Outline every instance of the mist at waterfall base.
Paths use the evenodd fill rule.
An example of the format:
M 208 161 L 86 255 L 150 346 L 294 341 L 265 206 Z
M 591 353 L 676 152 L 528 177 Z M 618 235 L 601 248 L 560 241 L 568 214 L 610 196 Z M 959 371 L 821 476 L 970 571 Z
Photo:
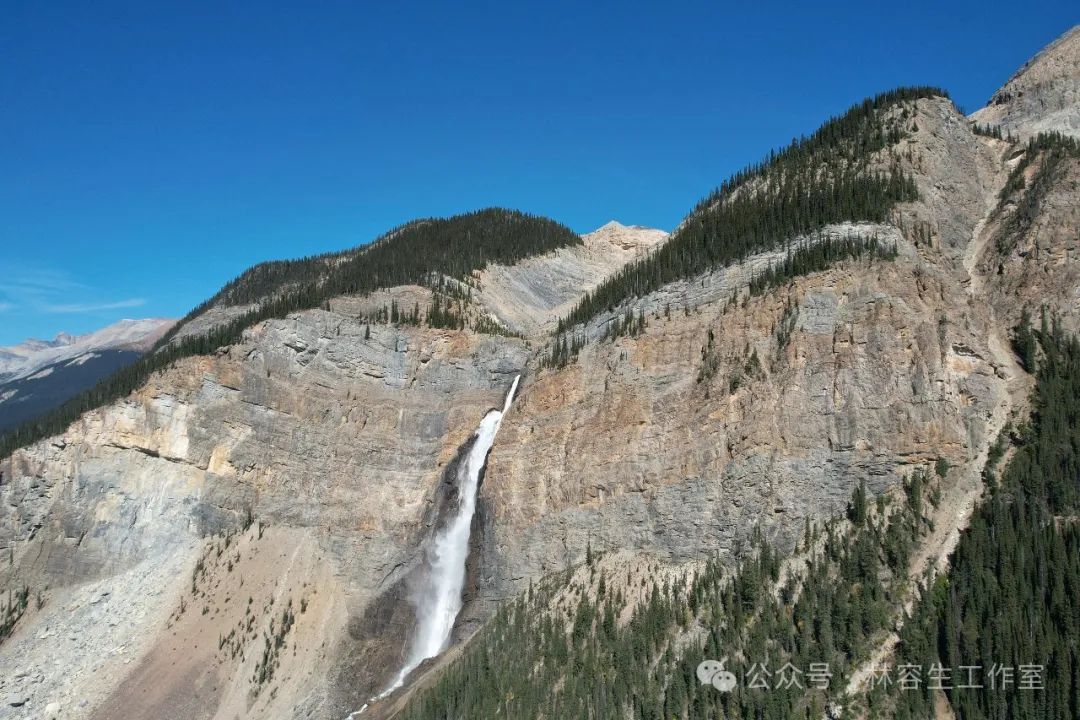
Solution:
M 455 513 L 446 526 L 432 540 L 428 548 L 427 570 L 420 588 L 413 598 L 417 620 L 417 625 L 406 661 L 393 682 L 378 698 L 383 698 L 401 686 L 409 674 L 425 660 L 437 656 L 448 644 L 453 627 L 461 607 L 472 521 L 475 512 L 479 479 L 502 420 L 509 408 L 521 378 L 516 376 L 505 398 L 502 410 L 491 410 L 485 416 L 476 432 L 465 462 L 460 464 L 457 471 L 458 503 Z

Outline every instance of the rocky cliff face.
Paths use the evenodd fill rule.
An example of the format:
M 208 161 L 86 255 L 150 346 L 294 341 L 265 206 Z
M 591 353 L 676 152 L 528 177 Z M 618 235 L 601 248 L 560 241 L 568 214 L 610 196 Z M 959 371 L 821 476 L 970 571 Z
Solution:
M 838 513 L 862 478 L 875 493 L 940 457 L 963 471 L 956 478 L 977 479 L 976 457 L 1001 426 L 1011 362 L 1002 351 L 996 320 L 974 288 L 962 261 L 993 205 L 993 185 L 1006 168 L 987 141 L 973 135 L 961 115 L 945 100 L 918 102 L 908 169 L 918 177 L 921 201 L 900 208 L 897 221 L 917 243 L 893 226 L 834 227 L 826 233 L 874 235 L 899 247 L 896 261 L 863 261 L 796 280 L 787 287 L 756 298 L 745 293 L 750 277 L 783 257 L 781 252 L 758 256 L 736 266 L 672 285 L 629 304 L 632 314 L 643 312 L 649 324 L 642 336 L 586 345 L 579 360 L 561 371 L 545 371 L 527 382 L 492 454 L 482 496 L 486 508 L 481 585 L 494 599 L 514 595 L 533 577 L 581 562 L 587 549 L 642 549 L 675 563 L 732 551 L 758 525 L 783 547 L 800 534 L 806 520 Z M 618 308 L 593 320 L 586 333 L 599 338 L 603 327 L 626 310 Z
M 646 549 L 676 563 L 730 550 L 758 524 L 786 547 L 801 532 L 805 519 L 839 512 L 861 478 L 877 492 L 917 467 L 941 457 L 964 467 L 986 439 L 987 419 L 1004 390 L 982 332 L 987 319 L 956 281 L 927 272 L 921 288 L 909 281 L 921 268 L 915 257 L 893 263 L 870 263 L 818 275 L 777 293 L 728 308 L 722 302 L 699 305 L 687 314 L 677 305 L 670 320 L 654 316 L 644 336 L 586 348 L 579 362 L 562 372 L 543 374 L 525 387 L 492 456 L 482 496 L 488 510 L 482 567 L 492 571 L 483 581 L 495 598 L 517 593 L 531 577 L 581 562 L 587 549 Z M 702 377 L 703 355 L 718 357 L 720 370 L 713 377 Z
M 1001 141 L 986 144 L 1008 171 L 987 186 L 993 190 L 995 207 L 987 214 L 980 233 L 971 247 L 967 258 L 977 277 L 986 277 L 988 297 L 1003 320 L 1015 323 L 1024 307 L 1035 315 L 1044 306 L 1075 332 L 1080 314 L 1080 279 L 1076 267 L 1080 202 L 1076 189 L 1080 180 L 1080 158 L 1068 153 L 1054 159 Z M 1048 131 L 1080 138 L 1080 26 L 1071 29 L 1024 65 L 971 119 L 979 123 L 995 125 L 1023 140 Z
M 386 685 L 404 654 L 412 622 L 409 595 L 424 541 L 452 499 L 453 466 L 486 410 L 498 406 L 516 374 L 524 380 L 492 450 L 481 488 L 459 639 L 488 617 L 496 605 L 543 575 L 582 562 L 587 548 L 645 554 L 675 565 L 717 554 L 733 561 L 740 542 L 757 526 L 781 546 L 791 543 L 806 519 L 837 513 L 862 478 L 876 492 L 943 457 L 954 468 L 943 491 L 958 523 L 981 489 L 979 472 L 989 444 L 1021 402 L 1027 382 L 1007 347 L 1008 324 L 1041 292 L 1075 320 L 1069 220 L 1079 201 L 1071 173 L 1053 184 L 1036 228 L 1006 260 L 995 255 L 1000 192 L 1012 171 L 1016 146 L 973 134 L 966 119 L 945 100 L 920 100 L 910 108 L 913 130 L 896 155 L 918 183 L 921 200 L 899 207 L 889 224 L 827 227 L 826 233 L 870 233 L 897 247 L 898 258 L 850 261 L 757 296 L 746 292 L 751 277 L 782 256 L 776 252 L 675 284 L 598 316 L 584 330 L 590 340 L 575 361 L 558 370 L 537 367 L 552 325 L 587 289 L 664 240 L 664 232 L 610 225 L 584 238 L 586 243 L 506 267 L 490 267 L 476 277 L 474 304 L 523 337 L 370 324 L 358 320 L 386 302 L 427 305 L 429 290 L 406 286 L 265 322 L 247 331 L 242 342 L 212 356 L 185 359 L 122 401 L 86 415 L 63 434 L 18 451 L 0 463 L 0 546 L 10 558 L 0 577 L 7 589 L 28 588 L 27 608 L 0 649 L 0 697 L 10 693 L 12 717 L 35 717 L 54 702 L 64 717 L 345 717 Z M 641 335 L 600 342 L 605 325 L 628 310 L 648 319 Z M 938 550 L 947 549 L 949 527 L 943 527 Z
M 19 452 L 3 463 L 1 542 L 13 561 L 4 579 L 43 597 L 40 611 L 33 602 L 16 635 L 4 642 L 0 670 L 8 691 L 31 694 L 39 710 L 47 699 L 85 716 L 124 680 L 123 697 L 140 696 L 146 714 L 160 714 L 185 687 L 198 686 L 202 700 L 171 717 L 207 717 L 248 703 L 256 714 L 288 715 L 292 706 L 314 694 L 312 702 L 349 711 L 325 683 L 302 684 L 294 693 L 272 695 L 272 684 L 249 682 L 260 660 L 262 633 L 289 598 L 297 609 L 306 589 L 320 596 L 299 619 L 316 627 L 290 636 L 319 654 L 319 667 L 334 667 L 339 645 L 348 645 L 348 625 L 409 567 L 432 509 L 442 471 L 488 409 L 497 404 L 528 357 L 523 340 L 382 326 L 367 327 L 340 313 L 313 311 L 258 327 L 225 354 L 183 361 L 125 401 L 88 415 L 63 435 Z M 237 654 L 223 657 L 218 639 L 252 618 L 252 627 Z M 209 552 L 206 537 L 231 538 L 227 556 Z M 273 684 L 301 679 L 279 668 Z M 162 667 L 161 656 L 171 657 L 177 666 Z
M 1030 153 L 1035 158 L 1030 164 L 1022 165 L 1027 153 L 1018 155 L 1011 148 L 998 146 L 997 151 L 1003 154 L 1005 164 L 1024 178 L 1023 187 L 1012 192 L 1002 191 L 997 207 L 989 216 L 971 258 L 978 263 L 978 274 L 986 278 L 988 296 L 1001 317 L 1015 323 L 1025 307 L 1036 318 L 1044 306 L 1049 314 L 1056 315 L 1072 332 L 1080 329 L 1080 271 L 1077 261 L 1080 256 L 1080 199 L 1076 190 L 1080 185 L 1080 157 L 1065 155 L 1055 160 L 1043 154 Z
M 1025 64 L 1006 84 L 993 95 L 987 105 L 973 114 L 971 118 L 982 124 L 999 125 L 1003 130 L 1023 138 L 1041 132 L 1058 132 L 1080 138 L 1080 27 L 1074 27 Z
M 532 337 L 552 332 L 559 318 L 568 313 L 585 292 L 591 291 L 604 279 L 628 263 L 643 256 L 661 243 L 668 236 L 663 231 L 635 226 L 629 227 L 613 221 L 582 237 L 583 244 L 561 249 L 553 253 L 527 259 L 512 266 L 492 265 L 480 274 L 477 299 L 499 322 L 513 331 Z

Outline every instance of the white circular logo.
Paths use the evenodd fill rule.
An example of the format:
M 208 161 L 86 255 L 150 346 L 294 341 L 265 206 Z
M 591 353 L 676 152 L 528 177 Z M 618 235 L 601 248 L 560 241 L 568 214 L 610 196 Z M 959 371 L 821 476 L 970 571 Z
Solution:
M 699 681 L 703 684 L 711 684 L 721 692 L 730 692 L 737 686 L 737 680 L 735 675 L 725 669 L 726 657 L 719 661 L 713 660 L 705 660 L 698 665 L 696 672 Z

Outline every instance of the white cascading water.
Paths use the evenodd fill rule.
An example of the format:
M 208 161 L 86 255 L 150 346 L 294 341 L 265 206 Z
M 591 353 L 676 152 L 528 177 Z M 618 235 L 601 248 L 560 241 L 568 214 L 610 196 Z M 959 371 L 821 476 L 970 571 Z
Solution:
M 482 420 L 466 459 L 458 468 L 458 506 L 452 519 L 434 539 L 429 551 L 428 571 L 421 589 L 413 599 L 416 608 L 417 626 L 408 657 L 391 686 L 377 697 L 382 698 L 401 687 L 409 673 L 425 660 L 436 656 L 445 649 L 461 606 L 472 521 L 476 506 L 476 498 L 480 475 L 503 418 L 510 406 L 517 388 L 520 376 L 516 376 L 506 397 L 502 410 L 491 410 Z

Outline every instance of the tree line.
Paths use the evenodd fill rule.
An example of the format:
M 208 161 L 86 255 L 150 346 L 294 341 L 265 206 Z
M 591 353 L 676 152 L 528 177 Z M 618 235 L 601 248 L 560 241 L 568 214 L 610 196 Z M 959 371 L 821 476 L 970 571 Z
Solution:
M 695 572 L 660 574 L 648 581 L 598 563 L 590 544 L 586 557 L 587 581 L 569 571 L 549 577 L 506 606 L 429 685 L 413 695 L 402 716 L 408 720 L 449 720 L 462 717 L 501 717 L 513 720 L 542 717 L 625 718 L 632 720 L 689 720 L 711 716 L 773 719 L 835 717 L 893 717 L 903 720 L 935 716 L 939 693 L 960 720 L 1080 718 L 1080 621 L 1075 602 L 1080 589 L 1080 343 L 1044 314 L 1039 328 L 1018 327 L 1013 339 L 1036 378 L 1031 421 L 1006 431 L 989 455 L 986 469 L 987 495 L 963 533 L 946 572 L 924 585 L 910 616 L 903 615 L 914 551 L 934 528 L 932 510 L 941 503 L 941 482 L 951 471 L 944 457 L 910 474 L 898 493 L 871 497 L 864 482 L 857 484 L 843 519 L 807 525 L 792 555 L 805 569 L 781 576 L 781 558 L 756 530 L 747 549 L 733 551 L 742 561 L 732 572 L 717 558 Z M 893 680 L 846 692 L 848 680 L 900 618 L 903 622 L 895 655 L 882 668 Z M 740 685 L 728 694 L 699 683 L 694 673 L 701 660 L 726 658 Z M 774 681 L 766 690 L 748 687 L 746 667 L 764 662 Z M 776 671 L 788 663 L 804 673 L 800 684 L 775 686 Z M 805 675 L 815 662 L 828 665 L 828 684 L 813 686 Z M 1023 666 L 1041 667 L 1036 690 L 1020 690 Z M 1011 684 L 991 688 L 988 676 L 996 668 L 1011 668 Z M 977 668 L 978 689 L 961 689 L 963 667 Z M 918 667 L 922 679 L 905 687 L 898 679 L 903 667 Z M 935 690 L 926 670 L 945 667 L 945 690 Z
M 1061 720 L 1080 718 L 1080 617 L 1076 605 L 1080 590 L 1080 344 L 1044 315 L 1040 328 L 1019 327 L 1015 336 L 1025 349 L 1024 362 L 1037 376 L 1030 422 L 1009 432 L 1015 451 L 998 477 L 995 467 L 987 468 L 988 496 L 975 513 L 950 560 L 950 571 L 925 588 L 911 618 L 904 625 L 897 653 L 897 664 L 940 665 L 947 668 L 975 667 L 980 690 L 958 688 L 970 678 L 953 676 L 952 688 L 943 690 L 958 720 L 988 720 L 994 718 Z M 894 692 L 895 718 L 903 720 L 933 716 L 935 691 L 924 685 L 918 691 Z M 1040 666 L 1041 690 L 1020 690 L 1021 666 Z M 987 676 L 995 666 L 1012 669 L 1012 687 L 991 689 Z
M 146 383 L 153 374 L 188 356 L 207 354 L 240 341 L 244 330 L 267 319 L 286 317 L 289 313 L 325 306 L 331 298 L 409 284 L 427 285 L 450 296 L 457 292 L 446 281 L 446 276 L 467 282 L 473 273 L 492 263 L 508 264 L 561 247 L 582 243 L 580 238 L 565 226 L 549 219 L 507 209 L 487 209 L 443 219 L 422 219 L 392 230 L 368 246 L 349 252 L 257 265 L 234 280 L 169 331 L 147 354 L 57 408 L 0 436 L 0 459 L 18 448 L 62 431 L 82 414 L 116 400 Z M 255 305 L 251 310 L 198 336 L 177 337 L 184 323 L 214 305 Z M 460 310 L 451 309 L 446 301 L 435 300 L 427 312 L 437 327 L 462 327 L 464 320 Z M 400 313 L 399 321 L 419 321 L 415 315 Z
M 611 311 L 626 299 L 650 293 L 666 284 L 744 259 L 750 254 L 771 250 L 797 236 L 807 234 L 828 224 L 849 221 L 885 222 L 894 204 L 917 199 L 918 193 L 913 177 L 903 172 L 896 159 L 886 170 L 870 169 L 871 155 L 898 143 L 908 131 L 906 103 L 929 97 L 948 97 L 944 91 L 929 86 L 897 89 L 866 100 L 823 124 L 812 136 L 800 138 L 759 163 L 735 174 L 697 205 L 667 243 L 651 255 L 627 266 L 587 295 L 559 324 L 558 333 L 587 321 L 602 312 Z
M 1075 138 L 1052 132 L 1039 134 L 1030 138 L 1024 147 L 1023 155 L 1013 169 L 1000 193 L 995 215 L 1004 218 L 995 234 L 995 247 L 1002 256 L 1012 251 L 1023 236 L 1028 233 L 1045 204 L 1046 197 L 1059 179 L 1066 160 L 1080 158 L 1080 142 Z M 1026 180 L 1028 169 L 1034 165 L 1035 169 L 1030 180 Z
M 733 553 L 741 562 L 733 572 L 716 556 L 697 571 L 640 579 L 617 566 L 605 569 L 590 546 L 586 553 L 587 581 L 569 571 L 552 576 L 504 607 L 434 682 L 414 695 L 401 717 L 407 720 L 448 720 L 467 717 L 498 717 L 512 720 L 567 717 L 604 719 L 661 720 L 731 717 L 785 720 L 796 717 L 819 718 L 833 701 L 841 697 L 852 667 L 870 654 L 874 640 L 886 630 L 904 590 L 912 549 L 932 525 L 923 512 L 940 497 L 927 470 L 918 470 L 907 480 L 899 502 L 870 497 L 864 482 L 856 485 L 845 519 L 814 526 L 808 521 L 795 552 L 808 569 L 781 579 L 781 558 L 758 528 Z M 734 692 L 721 693 L 697 680 L 695 670 L 703 660 L 726 657 L 741 680 Z M 760 689 L 747 685 L 747 671 L 762 663 L 772 676 L 787 664 L 804 672 L 801 684 Z M 811 686 L 809 673 L 827 665 L 825 684 Z

